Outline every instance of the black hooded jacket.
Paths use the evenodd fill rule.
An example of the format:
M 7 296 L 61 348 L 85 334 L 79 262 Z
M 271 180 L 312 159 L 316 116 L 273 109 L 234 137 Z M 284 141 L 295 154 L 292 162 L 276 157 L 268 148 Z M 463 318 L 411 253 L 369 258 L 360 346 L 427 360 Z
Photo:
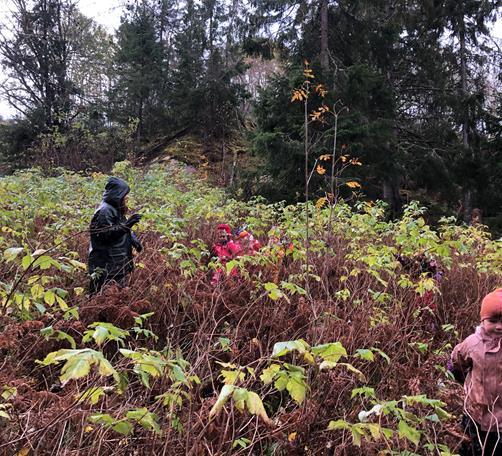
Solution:
M 130 229 L 124 225 L 126 219 L 121 209 L 122 200 L 131 190 L 126 182 L 116 177 L 110 177 L 105 187 L 102 202 L 94 214 L 90 226 L 89 272 L 91 275 L 98 268 L 105 270 L 109 276 L 122 275 L 131 272 L 133 268 L 133 262 L 132 247 L 140 243 Z

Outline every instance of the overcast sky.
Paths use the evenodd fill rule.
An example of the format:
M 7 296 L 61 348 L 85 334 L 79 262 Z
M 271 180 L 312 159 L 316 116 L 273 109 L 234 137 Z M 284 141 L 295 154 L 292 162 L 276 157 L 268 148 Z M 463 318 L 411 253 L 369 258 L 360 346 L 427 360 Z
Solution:
M 92 18 L 98 23 L 104 25 L 111 34 L 117 28 L 120 23 L 120 17 L 123 6 L 127 0 L 79 0 L 78 4 L 81 11 L 85 16 Z M 9 12 L 12 7 L 12 0 L 0 0 L 0 24 L 5 22 L 9 15 Z M 16 113 L 4 100 L 0 98 L 0 116 L 4 117 L 11 117 Z M 494 28 L 494 36 L 502 40 L 502 18 L 499 18 Z M 2 77 L 0 81 L 4 79 L 2 73 Z

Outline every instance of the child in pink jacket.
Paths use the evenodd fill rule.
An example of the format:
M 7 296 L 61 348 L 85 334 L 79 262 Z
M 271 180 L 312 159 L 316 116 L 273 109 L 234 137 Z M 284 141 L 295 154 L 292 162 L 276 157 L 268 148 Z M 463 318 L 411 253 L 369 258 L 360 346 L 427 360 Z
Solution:
M 480 314 L 481 324 L 477 327 L 475 332 L 454 348 L 449 366 L 450 370 L 458 381 L 464 384 L 465 395 L 464 408 L 466 429 L 471 439 L 469 443 L 465 445 L 461 454 L 465 456 L 498 456 L 502 455 L 502 287 L 484 297 L 482 302 Z
M 227 224 L 219 224 L 217 227 L 217 242 L 212 247 L 210 256 L 218 258 L 223 266 L 225 266 L 227 262 L 237 257 L 241 253 L 242 249 L 239 244 L 235 243 L 231 238 L 231 227 Z M 211 282 L 212 286 L 218 284 L 226 274 L 224 269 L 219 268 L 214 271 Z M 229 276 L 238 277 L 238 272 L 236 268 L 233 268 Z
M 254 237 L 251 232 L 246 229 L 246 226 L 238 229 L 235 233 L 235 237 L 237 238 L 237 242 L 241 248 L 241 255 L 247 255 L 252 256 L 262 248 L 261 243 L 256 239 Z

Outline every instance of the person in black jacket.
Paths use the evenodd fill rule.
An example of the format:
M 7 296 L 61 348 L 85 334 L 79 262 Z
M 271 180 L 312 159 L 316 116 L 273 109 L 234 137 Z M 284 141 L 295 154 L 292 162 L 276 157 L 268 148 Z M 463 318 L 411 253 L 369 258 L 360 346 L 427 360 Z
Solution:
M 90 276 L 90 293 L 94 294 L 100 291 L 104 284 L 113 280 L 123 287 L 126 282 L 126 277 L 133 269 L 133 260 L 132 247 L 141 252 L 142 246 L 139 240 L 132 231 L 133 226 L 140 221 L 142 215 L 134 214 L 127 220 L 125 216 L 127 209 L 127 198 L 130 188 L 126 182 L 116 177 L 110 177 L 105 187 L 102 202 L 94 214 L 90 226 L 90 243 L 88 269 Z

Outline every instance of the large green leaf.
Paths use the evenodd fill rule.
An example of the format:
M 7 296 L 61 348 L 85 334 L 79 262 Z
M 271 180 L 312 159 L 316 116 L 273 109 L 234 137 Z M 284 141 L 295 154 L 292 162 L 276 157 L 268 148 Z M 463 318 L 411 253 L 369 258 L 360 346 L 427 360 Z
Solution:
M 307 383 L 306 383 L 304 374 L 297 372 L 291 372 L 286 387 L 293 400 L 299 404 L 301 404 L 305 399 L 308 387 Z
M 91 360 L 87 357 L 76 356 L 76 357 L 69 359 L 63 367 L 61 371 L 60 378 L 62 382 L 66 382 L 72 379 L 76 379 L 87 376 L 89 374 L 91 366 Z
M 271 383 L 278 372 L 281 368 L 281 366 L 277 364 L 273 364 L 268 367 L 268 368 L 264 369 L 261 375 L 260 374 L 260 378 L 265 385 L 267 385 Z
M 79 402 L 86 402 L 86 401 L 93 405 L 96 405 L 99 401 L 102 396 L 105 395 L 105 391 L 103 387 L 92 387 L 81 394 L 77 396 L 78 403 Z
M 357 349 L 356 352 L 356 356 L 359 357 L 364 360 L 369 361 L 374 361 L 375 357 L 374 358 L 374 354 L 371 350 L 367 349 Z
M 114 431 L 119 433 L 123 435 L 129 435 L 133 430 L 133 426 L 129 421 L 124 419 L 117 422 L 111 427 Z
M 103 376 L 108 376 L 113 375 L 116 382 L 119 380 L 119 374 L 101 352 L 90 349 L 62 349 L 58 351 L 49 353 L 43 361 L 36 361 L 44 366 L 58 363 L 62 361 L 66 361 L 62 369 L 60 379 L 65 382 L 71 379 L 77 379 L 85 376 L 89 374 L 92 365 L 97 364 L 99 374 Z
M 149 412 L 147 408 L 143 407 L 143 408 L 136 409 L 128 411 L 126 414 L 127 419 L 134 420 L 146 430 L 153 431 L 159 434 L 162 432 L 158 423 L 158 418 L 153 412 Z
M 304 340 L 300 339 L 298 340 L 282 342 L 275 343 L 273 349 L 272 353 L 272 357 L 278 358 L 283 356 L 293 351 L 298 351 L 299 353 L 303 353 L 311 347 L 307 344 Z
M 400 420 L 398 426 L 398 434 L 400 438 L 405 438 L 411 442 L 418 446 L 421 438 L 421 432 L 417 429 L 408 425 L 405 420 Z
M 312 351 L 316 356 L 320 356 L 324 361 L 333 362 L 338 362 L 341 357 L 347 357 L 347 353 L 346 350 L 340 342 L 333 342 L 312 347 Z

